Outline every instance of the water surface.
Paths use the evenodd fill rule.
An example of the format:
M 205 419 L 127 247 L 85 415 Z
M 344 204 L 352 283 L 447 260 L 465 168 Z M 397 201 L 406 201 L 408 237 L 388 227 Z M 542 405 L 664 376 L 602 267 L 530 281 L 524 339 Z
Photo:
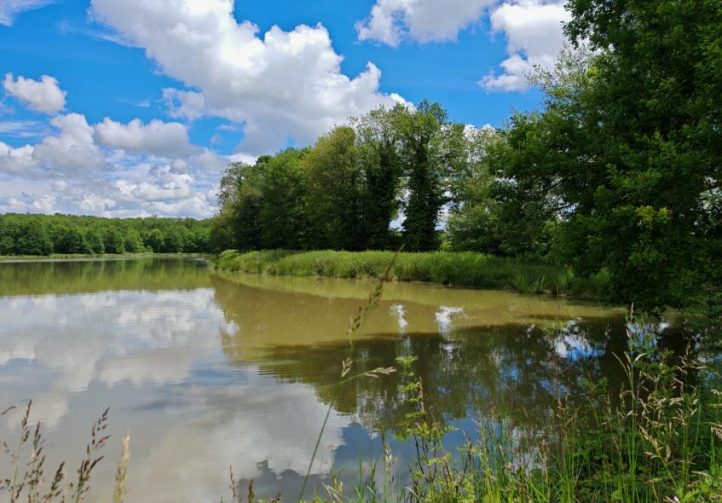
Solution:
M 625 349 L 623 312 L 598 306 L 497 291 L 476 291 L 408 283 L 388 284 L 382 302 L 369 320 L 363 336 L 350 347 L 346 334 L 348 320 L 374 285 L 361 281 L 212 274 L 201 261 L 172 259 L 121 261 L 81 261 L 0 263 L 0 408 L 33 398 L 32 417 L 45 425 L 51 465 L 63 458 L 73 465 L 79 459 L 94 419 L 110 405 L 112 439 L 107 459 L 116 460 L 121 436 L 129 429 L 133 438 L 128 500 L 147 502 L 216 501 L 228 496 L 228 468 L 231 464 L 240 479 L 256 479 L 257 496 L 270 497 L 280 492 L 295 499 L 329 404 L 333 407 L 319 457 L 312 471 L 314 484 L 324 479 L 333 468 L 353 483 L 360 459 L 371 460 L 382 453 L 378 431 L 392 431 L 408 409 L 398 393 L 399 376 L 360 380 L 338 387 L 341 360 L 351 356 L 358 371 L 393 365 L 397 356 L 417 355 L 414 370 L 425 382 L 428 405 L 446 421 L 468 432 L 491 409 L 502 412 L 510 428 L 529 428 L 547 421 L 559 392 L 582 396 L 582 378 L 614 380 L 618 373 L 613 353 Z M 100 500 L 111 493 L 114 465 L 101 463 L 90 498 Z M 12 413 L 0 419 L 0 439 L 15 439 L 18 415 Z M 395 454 L 402 459 L 412 446 L 392 439 Z

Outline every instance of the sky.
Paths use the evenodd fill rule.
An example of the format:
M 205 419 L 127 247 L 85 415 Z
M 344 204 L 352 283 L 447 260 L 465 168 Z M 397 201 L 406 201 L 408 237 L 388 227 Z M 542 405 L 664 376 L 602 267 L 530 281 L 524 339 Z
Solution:
M 65 213 L 120 217 L 157 215 L 205 218 L 217 211 L 217 182 L 230 161 L 252 162 L 257 155 L 273 153 L 288 146 L 305 147 L 335 126 L 377 107 L 430 100 L 443 104 L 451 120 L 475 126 L 503 126 L 513 112 L 537 109 L 542 101 L 539 91 L 529 86 L 526 77 L 534 66 L 551 67 L 563 43 L 562 25 L 570 17 L 558 0 L 0 0 L 0 212 Z

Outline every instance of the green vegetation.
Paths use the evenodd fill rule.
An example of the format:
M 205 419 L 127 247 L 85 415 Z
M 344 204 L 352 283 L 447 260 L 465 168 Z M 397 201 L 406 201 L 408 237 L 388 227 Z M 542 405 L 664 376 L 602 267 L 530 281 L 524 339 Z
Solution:
M 221 184 L 221 212 L 214 222 L 212 240 L 215 249 L 394 250 L 404 244 L 408 252 L 443 250 L 469 251 L 546 263 L 564 271 L 569 266 L 578 280 L 607 277 L 610 300 L 656 312 L 668 307 L 701 309 L 717 317 L 722 310 L 722 126 L 722 8 L 716 0 L 673 0 L 637 1 L 571 0 L 568 5 L 573 17 L 566 30 L 570 42 L 552 71 L 538 71 L 534 79 L 545 95 L 543 111 L 514 114 L 505 128 L 474 130 L 449 121 L 441 105 L 422 102 L 413 110 L 400 105 L 389 110 L 381 108 L 335 129 L 311 147 L 262 157 L 253 165 L 233 164 Z M 402 227 L 389 230 L 396 218 Z
M 416 253 L 399 253 L 391 272 L 391 278 L 400 281 L 432 282 L 451 286 L 494 289 L 513 289 L 522 293 L 551 293 L 555 295 L 565 295 L 572 294 L 578 297 L 599 298 L 604 297 L 609 280 L 603 273 L 591 279 L 587 278 L 577 279 L 569 268 L 506 257 L 500 257 L 471 252 L 420 252 Z M 394 252 L 374 251 L 361 252 L 323 251 L 294 252 L 281 250 L 247 252 L 227 251 L 220 254 L 214 262 L 219 269 L 232 272 L 260 273 L 276 275 L 311 276 L 324 276 L 342 278 L 380 277 L 393 256 Z
M 210 251 L 209 246 L 210 222 L 191 219 L 141 218 L 115 219 L 84 216 L 60 215 L 0 214 L 0 256 L 96 255 L 152 252 L 159 253 L 171 253 L 188 252 L 197 253 Z
M 399 105 L 391 110 L 379 109 L 352 121 L 351 126 L 339 126 L 317 141 L 315 146 L 301 150 L 289 149 L 274 156 L 261 156 L 254 165 L 231 164 L 221 182 L 220 195 L 221 212 L 214 222 L 211 238 L 215 250 L 236 249 L 327 249 L 356 250 L 397 248 L 403 241 L 408 251 L 428 251 L 438 248 L 440 215 L 455 170 L 460 168 L 467 143 L 476 141 L 465 136 L 463 125 L 449 123 L 444 110 L 437 104 L 423 102 L 413 111 Z M 403 233 L 390 231 L 390 224 L 400 208 L 404 209 Z

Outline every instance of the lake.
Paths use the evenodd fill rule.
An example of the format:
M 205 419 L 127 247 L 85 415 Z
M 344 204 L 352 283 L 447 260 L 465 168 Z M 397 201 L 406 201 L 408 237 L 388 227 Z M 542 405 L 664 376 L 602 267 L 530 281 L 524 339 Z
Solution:
M 392 433 L 409 408 L 398 391 L 400 375 L 360 379 L 338 386 L 342 359 L 352 357 L 355 372 L 394 365 L 396 356 L 416 355 L 414 370 L 423 380 L 428 407 L 459 431 L 447 434 L 447 444 L 460 443 L 492 409 L 509 429 L 530 430 L 547 422 L 560 393 L 583 399 L 583 379 L 620 379 L 614 353 L 626 349 L 624 311 L 539 296 L 524 296 L 508 292 L 461 290 L 426 284 L 394 283 L 387 285 L 382 301 L 369 319 L 362 336 L 350 346 L 346 331 L 350 318 L 366 298 L 374 283 L 362 281 L 213 274 L 202 261 L 189 259 L 146 259 L 0 263 L 0 409 L 33 399 L 32 418 L 45 426 L 50 467 L 64 458 L 74 467 L 82 454 L 93 421 L 109 406 L 111 442 L 94 478 L 90 501 L 109 499 L 122 436 L 129 430 L 132 434 L 128 502 L 228 501 L 229 465 L 239 479 L 255 479 L 257 497 L 297 496 L 328 407 L 332 408 L 311 478 L 314 488 L 334 470 L 352 486 L 361 464 L 367 467 L 383 453 L 380 431 Z M 400 477 L 413 445 L 389 434 Z M 0 418 L 0 438 L 14 442 L 17 436 L 18 410 Z

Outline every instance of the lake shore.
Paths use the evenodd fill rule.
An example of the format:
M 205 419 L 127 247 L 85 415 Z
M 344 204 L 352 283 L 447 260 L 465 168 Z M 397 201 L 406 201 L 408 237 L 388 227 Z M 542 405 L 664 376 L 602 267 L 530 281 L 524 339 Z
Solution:
M 565 267 L 469 252 L 401 252 L 398 256 L 390 273 L 390 278 L 395 281 L 413 281 L 442 284 L 448 286 L 481 289 L 507 289 L 523 293 L 548 294 L 586 299 L 602 300 L 606 298 L 608 278 L 602 274 L 589 278 L 575 277 L 571 270 Z M 270 250 L 246 252 L 227 250 L 212 259 L 212 263 L 217 269 L 228 272 L 239 272 L 286 276 L 314 276 L 344 278 L 381 277 L 396 254 L 390 251 L 374 251 L 354 252 L 327 250 L 309 251 Z
M 0 263 L 29 262 L 45 262 L 68 261 L 85 261 L 108 260 L 130 260 L 147 258 L 204 257 L 206 255 L 195 253 L 164 253 L 144 252 L 142 253 L 104 254 L 65 254 L 35 255 L 0 255 Z

